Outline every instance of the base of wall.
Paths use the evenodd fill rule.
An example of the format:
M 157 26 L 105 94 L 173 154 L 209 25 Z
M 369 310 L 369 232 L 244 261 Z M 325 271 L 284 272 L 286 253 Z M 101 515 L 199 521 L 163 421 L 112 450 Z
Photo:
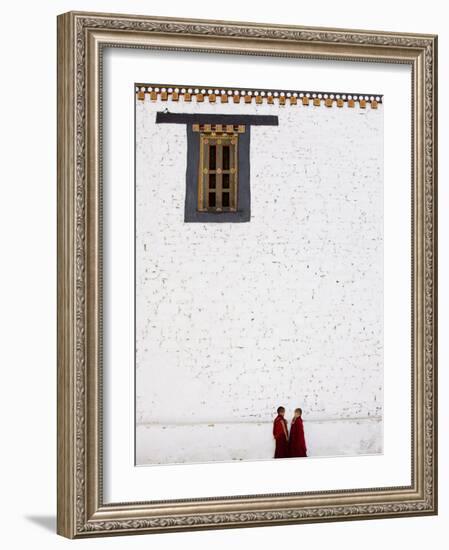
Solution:
M 222 462 L 249 460 L 264 460 L 274 458 L 274 445 L 271 422 L 239 422 L 229 423 L 157 424 L 138 424 L 136 428 L 136 464 L 141 465 L 177 463 Z M 303 421 L 309 457 L 326 457 L 380 454 L 383 450 L 383 427 L 382 418 L 367 418 L 321 421 Z

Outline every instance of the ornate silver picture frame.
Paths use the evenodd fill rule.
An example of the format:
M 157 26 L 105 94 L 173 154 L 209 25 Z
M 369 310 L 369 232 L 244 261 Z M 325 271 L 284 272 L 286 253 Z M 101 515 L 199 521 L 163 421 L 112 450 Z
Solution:
M 192 530 L 278 525 L 283 524 L 430 515 L 437 513 L 437 37 L 429 35 L 232 22 L 76 12 L 58 16 L 58 472 L 57 533 L 69 538 Z M 410 307 L 402 312 L 410 326 L 410 349 L 397 359 L 407 367 L 410 445 L 405 450 L 411 483 L 379 485 L 362 481 L 351 486 L 303 490 L 270 490 L 262 477 L 256 491 L 191 495 L 174 485 L 164 498 L 149 483 L 144 498 L 105 498 L 114 470 L 107 461 L 111 446 L 104 444 L 108 430 L 114 429 L 106 403 L 109 355 L 105 354 L 105 333 L 110 295 L 103 290 L 109 275 L 104 260 L 111 222 L 104 224 L 107 180 L 106 160 L 103 148 L 108 127 L 104 99 L 105 51 L 188 52 L 253 59 L 262 58 L 319 61 L 338 64 L 402 66 L 410 68 L 409 148 L 410 223 L 405 227 L 398 216 L 398 225 L 408 235 Z M 242 104 L 264 104 L 266 97 L 275 97 L 277 103 L 324 109 L 376 109 L 384 102 L 387 110 L 389 98 L 366 96 L 362 95 L 302 91 L 242 93 Z M 154 88 L 149 84 L 162 81 L 149 74 L 144 82 L 137 73 L 131 93 L 134 102 L 178 100 L 178 91 Z M 241 120 L 217 119 L 220 130 L 208 126 L 208 120 L 198 117 L 192 120 L 191 139 L 199 139 L 199 132 L 224 131 L 222 125 L 229 125 L 236 139 L 245 132 Z M 218 102 L 221 92 L 197 90 L 195 101 Z M 196 221 L 195 205 L 202 199 L 196 195 L 186 211 L 186 221 Z M 199 482 L 204 465 L 198 464 L 186 474 Z M 207 221 L 216 214 L 214 204 L 203 203 Z M 120 367 L 127 377 L 134 367 L 125 361 Z M 161 128 L 168 126 L 169 117 L 158 113 Z M 237 194 L 229 199 L 220 187 L 230 205 L 229 220 Z M 249 207 L 240 221 L 249 222 Z M 197 172 L 192 178 L 194 190 L 199 178 Z M 180 82 L 175 73 L 169 82 Z M 249 223 L 240 223 L 236 227 L 244 228 Z M 188 88 L 180 94 L 190 95 Z

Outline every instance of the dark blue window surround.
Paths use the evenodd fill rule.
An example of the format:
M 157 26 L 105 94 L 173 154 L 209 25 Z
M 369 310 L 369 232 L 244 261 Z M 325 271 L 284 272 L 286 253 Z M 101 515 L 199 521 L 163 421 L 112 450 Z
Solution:
M 185 222 L 232 222 L 249 222 L 251 217 L 250 206 L 251 201 L 250 184 L 250 164 L 249 160 L 250 144 L 250 129 L 252 125 L 278 125 L 278 117 L 266 115 L 230 115 L 208 114 L 197 114 L 158 112 L 156 116 L 156 123 L 170 123 L 185 124 L 187 129 L 187 168 L 186 175 Z M 194 124 L 204 125 L 202 124 L 245 125 L 245 131 L 239 135 L 238 140 L 237 170 L 238 174 L 237 199 L 237 211 L 208 212 L 198 210 L 198 195 L 200 140 L 200 132 L 192 130 Z

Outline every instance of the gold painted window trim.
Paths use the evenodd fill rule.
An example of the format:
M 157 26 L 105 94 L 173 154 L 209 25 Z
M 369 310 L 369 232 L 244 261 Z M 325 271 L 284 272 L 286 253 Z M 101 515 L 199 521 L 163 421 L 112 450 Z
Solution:
M 238 207 L 238 147 L 239 133 L 218 133 L 214 131 L 200 133 L 200 148 L 198 178 L 198 212 L 236 212 Z M 228 165 L 225 167 L 224 147 L 228 147 Z M 210 166 L 211 157 L 214 157 L 214 166 Z M 240 126 L 241 131 L 244 131 L 244 126 Z

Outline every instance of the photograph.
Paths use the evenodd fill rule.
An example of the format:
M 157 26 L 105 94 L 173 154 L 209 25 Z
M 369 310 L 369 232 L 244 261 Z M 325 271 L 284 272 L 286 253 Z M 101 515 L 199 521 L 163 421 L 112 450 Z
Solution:
M 438 510 L 437 477 L 437 35 L 415 31 L 361 29 L 357 26 L 320 27 L 270 21 L 212 19 L 71 11 L 58 15 L 57 160 L 57 327 L 58 331 L 57 428 L 57 533 L 73 538 L 435 515 Z
M 2 301 L 2 444 L 3 549 L 82 550 L 125 547 L 129 550 L 278 550 L 281 546 L 317 550 L 381 550 L 398 544 L 406 550 L 441 550 L 449 533 L 449 438 L 438 436 L 449 414 L 449 367 L 449 291 L 449 218 L 443 210 L 449 203 L 449 129 L 440 121 L 449 120 L 449 31 L 446 5 L 436 0 L 347 5 L 328 0 L 316 4 L 257 2 L 143 2 L 139 0 L 47 0 L 2 4 L 2 136 Z
M 246 89 L 184 83 L 135 83 L 135 465 L 172 464 L 373 455 L 383 453 L 384 323 L 383 109 L 387 98 L 373 90 L 308 90 L 306 80 L 302 90 Z

